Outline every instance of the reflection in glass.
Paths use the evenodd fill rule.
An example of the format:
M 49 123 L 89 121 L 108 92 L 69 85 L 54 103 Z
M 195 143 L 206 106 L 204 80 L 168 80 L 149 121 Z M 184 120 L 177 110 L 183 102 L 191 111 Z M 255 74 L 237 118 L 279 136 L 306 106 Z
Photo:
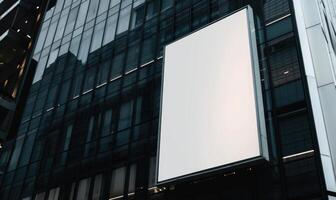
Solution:
M 89 2 L 88 0 L 85 2 L 81 3 L 78 16 L 77 18 L 76 27 L 75 27 L 76 29 L 83 25 L 84 25 L 85 20 L 88 8 Z
M 83 37 L 81 43 L 81 44 L 78 55 L 78 60 L 81 60 L 82 62 L 82 64 L 84 64 L 86 63 L 90 45 L 92 33 L 93 33 L 93 28 L 92 28 L 83 33 Z
M 95 26 L 94 31 L 94 32 L 91 44 L 91 48 L 90 52 L 92 52 L 100 48 L 101 46 L 104 32 L 105 22 L 107 21 L 102 21 L 104 22 L 101 22 Z
M 94 18 L 96 16 L 98 8 L 99 2 L 99 0 L 91 0 L 89 8 L 87 15 L 86 23 L 87 22 L 88 22 Z
M 116 27 L 117 23 L 118 16 L 119 15 L 115 14 L 113 15 L 109 17 L 108 17 L 107 21 L 106 28 L 104 36 L 103 45 L 107 44 L 114 40 L 115 36 Z
M 68 19 L 66 23 L 65 32 L 64 34 L 66 35 L 72 31 L 74 27 L 75 23 L 79 8 L 79 6 L 76 7 L 71 9 L 70 12 Z
M 131 5 L 125 8 L 120 11 L 119 21 L 118 23 L 117 34 L 119 34 L 128 30 L 130 20 L 131 12 Z
M 107 11 L 109 7 L 109 0 L 100 0 L 100 3 L 98 11 L 98 16 L 103 13 Z

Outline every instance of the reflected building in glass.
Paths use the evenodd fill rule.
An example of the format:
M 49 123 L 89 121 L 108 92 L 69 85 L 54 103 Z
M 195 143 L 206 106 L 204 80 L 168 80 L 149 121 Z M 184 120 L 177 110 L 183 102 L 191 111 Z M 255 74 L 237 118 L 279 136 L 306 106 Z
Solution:
M 336 112 L 327 113 L 322 111 L 335 109 L 331 99 L 335 88 L 321 100 L 316 93 L 323 85 L 323 81 L 316 86 L 312 85 L 326 76 L 324 71 L 319 73 L 319 63 L 314 63 L 317 81 L 309 82 L 312 75 L 307 67 L 309 58 L 319 58 L 313 47 L 308 57 L 304 45 L 313 46 L 319 33 L 308 38 L 310 25 L 320 26 L 326 42 L 329 63 L 335 64 L 332 50 L 335 45 L 335 3 L 331 0 L 315 0 L 305 4 L 300 0 L 57 0 L 56 4 L 45 14 L 33 58 L 38 64 L 16 138 L 5 143 L 0 155 L 0 199 L 6 200 L 25 199 L 45 200 L 72 199 L 80 200 L 91 199 L 214 199 L 266 200 L 273 199 L 336 199 L 336 190 L 334 170 L 333 143 L 327 139 L 327 149 L 323 139 L 333 137 L 332 117 Z M 161 80 L 164 56 L 163 50 L 166 45 L 239 9 L 249 4 L 255 12 L 258 51 L 270 156 L 270 162 L 249 168 L 235 168 L 193 181 L 183 181 L 167 186 L 156 186 L 156 156 L 160 110 Z M 306 14 L 315 12 L 318 17 L 311 20 Z M 329 71 L 333 71 L 335 65 L 330 65 Z M 328 84 L 335 83 L 332 76 Z
M 20 122 L 21 115 L 29 91 L 36 66 L 36 62 L 31 60 L 33 49 L 37 39 L 39 27 L 42 23 L 42 18 L 47 9 L 48 9 L 48 0 L 1 0 L 0 3 L 0 149 L 1 149 L 5 141 L 16 137 L 17 128 Z M 52 2 L 49 5 L 52 6 Z

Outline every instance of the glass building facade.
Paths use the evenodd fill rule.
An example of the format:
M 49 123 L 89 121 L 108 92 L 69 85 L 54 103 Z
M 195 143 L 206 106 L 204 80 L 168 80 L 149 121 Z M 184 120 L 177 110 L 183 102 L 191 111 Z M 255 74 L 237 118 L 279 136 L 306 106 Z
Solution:
M 284 199 L 323 199 L 327 196 L 321 165 L 314 124 L 312 118 L 310 102 L 305 79 L 292 5 L 288 0 L 58 0 L 53 8 L 46 13 L 33 58 L 38 62 L 37 71 L 28 98 L 16 138 L 6 143 L 1 153 L 0 162 L 0 200 L 30 199 L 43 200 L 72 199 L 80 200 L 91 199 L 202 199 L 210 200 L 225 199 L 255 200 Z M 161 78 L 164 46 L 247 5 L 251 5 L 256 15 L 260 70 L 263 86 L 266 119 L 271 162 L 256 167 L 232 169 L 198 181 L 181 182 L 165 187 L 155 187 L 155 169 L 161 90 Z

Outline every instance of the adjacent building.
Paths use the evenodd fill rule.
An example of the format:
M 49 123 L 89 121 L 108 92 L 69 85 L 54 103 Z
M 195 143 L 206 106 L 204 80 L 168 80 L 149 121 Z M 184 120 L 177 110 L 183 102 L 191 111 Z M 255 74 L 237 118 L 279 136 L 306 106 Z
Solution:
M 336 6 L 334 0 L 57 0 L 45 14 L 33 57 L 38 64 L 15 138 L 4 143 L 0 157 L 0 199 L 6 200 L 25 199 L 45 200 L 72 199 L 80 200 L 91 199 L 201 199 L 211 200 L 223 199 L 256 200 L 283 199 L 300 200 L 336 199 L 336 165 L 335 138 L 336 129 L 334 121 L 336 113 L 335 68 L 335 48 Z M 252 16 L 255 47 L 251 50 L 257 60 L 251 65 L 260 67 L 255 73 L 255 81 L 259 84 L 263 110 L 259 117 L 263 116 L 266 144 L 267 154 L 262 155 L 267 159 L 250 165 L 239 164 L 167 182 L 157 184 L 158 142 L 162 132 L 162 98 L 166 96 L 162 84 L 166 71 L 167 62 L 165 48 L 177 41 L 222 19 L 247 7 L 254 11 Z M 209 59 L 209 66 L 204 64 L 204 77 L 198 72 L 197 84 L 202 95 L 210 94 L 201 83 L 209 78 L 207 68 L 215 62 Z M 234 79 L 227 84 L 239 91 L 247 80 Z M 190 77 L 185 69 L 190 69 L 190 74 L 194 74 L 191 66 L 179 66 L 186 77 L 186 83 L 190 84 Z M 187 143 L 194 137 L 174 134 L 175 139 L 182 139 Z M 243 56 L 234 56 L 230 62 L 242 62 Z M 209 48 L 204 55 L 218 54 L 215 49 Z M 235 135 L 235 142 L 246 139 Z M 236 126 L 247 127 L 245 122 Z M 177 59 L 172 59 L 175 64 L 180 64 Z M 186 60 L 193 56 L 186 53 Z M 240 118 L 233 113 L 235 120 Z M 189 63 L 181 58 L 182 63 Z M 180 73 L 178 78 L 183 83 Z M 197 102 L 190 99 L 191 104 Z
M 34 0 L 2 0 L 0 3 L 0 141 L 0 145 L 8 139 L 13 139 L 15 138 L 21 115 L 32 79 L 33 78 L 36 66 L 36 62 L 31 62 L 30 60 L 37 35 L 43 16 L 48 1 Z

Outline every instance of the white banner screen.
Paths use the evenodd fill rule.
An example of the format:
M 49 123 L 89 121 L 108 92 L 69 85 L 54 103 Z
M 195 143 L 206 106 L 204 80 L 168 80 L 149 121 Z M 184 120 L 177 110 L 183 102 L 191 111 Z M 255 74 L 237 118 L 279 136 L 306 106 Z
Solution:
M 258 66 L 254 60 L 256 56 L 255 38 L 251 25 L 250 8 L 246 8 L 208 26 L 166 46 L 165 50 L 160 123 L 160 135 L 158 151 L 157 181 L 160 183 L 195 174 L 230 164 L 262 157 L 266 147 L 261 144 L 267 140 L 264 131 L 264 122 Z

